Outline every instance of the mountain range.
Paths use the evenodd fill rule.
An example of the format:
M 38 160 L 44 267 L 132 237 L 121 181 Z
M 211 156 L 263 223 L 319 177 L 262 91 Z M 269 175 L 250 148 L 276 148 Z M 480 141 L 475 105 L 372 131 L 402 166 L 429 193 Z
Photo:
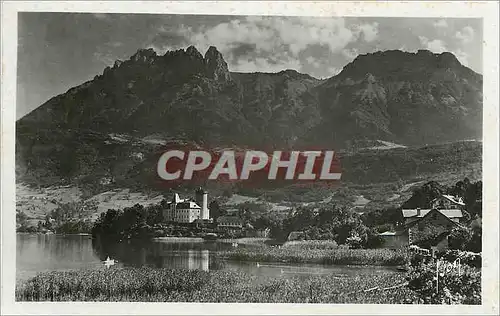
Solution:
M 160 145 L 169 140 L 193 142 L 208 148 L 223 147 L 283 148 L 325 147 L 333 149 L 349 148 L 357 144 L 377 140 L 383 140 L 405 145 L 422 145 L 469 139 L 477 139 L 482 137 L 482 76 L 462 65 L 452 53 L 435 54 L 425 50 L 412 53 L 395 50 L 359 55 L 336 76 L 321 80 L 293 70 L 284 70 L 277 73 L 245 73 L 231 72 L 221 53 L 213 45 L 203 56 L 193 45 L 184 50 L 170 51 L 161 56 L 151 49 L 140 49 L 128 60 L 116 62 L 93 79 L 52 98 L 16 122 L 16 154 L 19 176 L 35 172 L 40 176 L 76 176 L 89 175 L 100 170 L 104 173 L 141 169 L 130 157 L 155 164 L 154 158 L 161 149 L 157 146 L 151 149 L 152 144 Z M 137 156 L 146 146 L 151 155 Z

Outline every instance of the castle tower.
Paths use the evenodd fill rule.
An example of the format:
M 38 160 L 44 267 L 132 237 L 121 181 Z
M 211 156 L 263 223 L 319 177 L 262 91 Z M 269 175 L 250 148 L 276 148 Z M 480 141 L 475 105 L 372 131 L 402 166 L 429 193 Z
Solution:
M 211 217 L 210 216 L 208 206 L 208 192 L 200 187 L 196 190 L 195 195 L 196 193 L 196 201 L 199 206 L 200 206 L 201 210 L 200 219 L 207 220 Z

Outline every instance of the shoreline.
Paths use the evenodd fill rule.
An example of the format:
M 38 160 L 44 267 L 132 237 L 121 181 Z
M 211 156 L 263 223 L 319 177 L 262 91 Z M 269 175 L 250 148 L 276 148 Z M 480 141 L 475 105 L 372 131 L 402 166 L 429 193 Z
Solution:
M 201 237 L 155 237 L 151 239 L 151 241 L 158 242 L 196 242 L 203 243 L 205 240 Z
M 239 263 L 251 263 L 258 264 L 262 267 L 271 266 L 278 266 L 282 265 L 284 267 L 290 266 L 309 267 L 337 268 L 362 268 L 385 269 L 397 273 L 403 273 L 407 271 L 399 270 L 399 268 L 405 265 L 376 264 L 368 264 L 362 263 L 358 264 L 354 263 L 345 264 L 337 263 L 306 262 L 300 262 L 278 261 L 257 261 L 247 260 L 243 261 L 226 257 L 219 257 L 217 258 L 226 262 Z
M 57 236 L 91 236 L 91 234 L 89 233 L 73 233 L 69 234 L 61 233 L 45 233 L 35 232 L 31 233 L 27 232 L 16 232 L 16 235 L 38 235 Z

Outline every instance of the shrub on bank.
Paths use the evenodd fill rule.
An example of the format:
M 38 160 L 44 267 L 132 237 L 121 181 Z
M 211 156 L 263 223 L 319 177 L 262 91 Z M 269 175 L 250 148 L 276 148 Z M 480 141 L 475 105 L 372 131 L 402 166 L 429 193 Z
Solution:
M 409 289 L 413 290 L 418 298 L 416 302 L 427 304 L 456 304 L 481 305 L 481 270 L 467 265 L 461 265 L 460 268 L 448 266 L 448 270 L 444 265 L 447 261 L 440 262 L 441 267 L 438 272 L 436 262 L 424 263 L 411 268 L 407 278 L 409 283 L 408 284 Z
M 473 267 L 480 268 L 481 268 L 482 264 L 482 258 L 481 253 L 475 253 L 467 251 L 453 250 L 449 250 L 440 255 L 442 258 L 450 262 L 454 262 L 455 260 L 459 259 L 461 264 L 465 264 Z

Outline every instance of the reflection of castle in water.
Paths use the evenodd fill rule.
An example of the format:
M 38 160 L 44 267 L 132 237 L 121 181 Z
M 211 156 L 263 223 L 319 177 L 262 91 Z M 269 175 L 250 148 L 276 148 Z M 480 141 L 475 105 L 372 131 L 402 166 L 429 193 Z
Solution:
M 115 259 L 127 266 L 132 266 L 139 267 L 147 265 L 159 268 L 201 270 L 208 271 L 210 267 L 210 250 L 200 245 L 193 244 L 159 243 L 147 243 L 143 244 L 125 243 L 104 243 L 94 242 L 93 245 L 95 253 L 103 260 L 108 256 Z M 212 264 L 217 264 L 213 261 Z
M 153 255 L 156 259 L 157 266 L 165 268 L 182 269 L 186 269 L 193 270 L 198 269 L 208 271 L 209 269 L 209 249 L 194 249 L 191 247 L 183 247 L 180 245 L 165 243 L 159 243 L 154 246 Z
M 159 260 L 161 267 L 165 268 L 176 269 L 202 270 L 207 271 L 209 270 L 209 250 L 195 250 L 191 249 L 186 251 L 172 252 L 169 253 L 165 256 L 160 256 Z

